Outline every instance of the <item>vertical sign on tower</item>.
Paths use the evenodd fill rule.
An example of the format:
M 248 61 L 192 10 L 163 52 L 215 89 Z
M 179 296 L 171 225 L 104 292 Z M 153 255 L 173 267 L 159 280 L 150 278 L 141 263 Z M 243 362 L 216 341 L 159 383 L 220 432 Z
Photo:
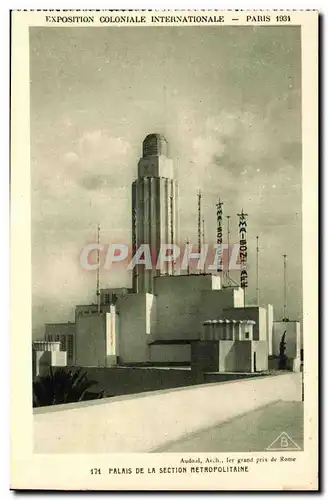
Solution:
M 217 212 L 217 239 L 216 237 L 218 248 L 217 247 L 218 261 L 218 267 L 217 271 L 220 272 L 223 270 L 222 255 L 222 245 L 223 241 L 222 226 L 222 217 L 223 209 L 222 211 L 223 202 L 219 201 L 216 205 Z
M 239 250 L 240 264 L 240 284 L 241 288 L 248 288 L 247 258 L 247 218 L 248 214 L 244 213 L 242 208 L 241 213 L 237 214 L 239 218 L 239 228 L 240 246 Z
M 228 246 L 227 251 L 228 249 L 227 262 L 227 267 L 226 278 L 227 286 L 231 286 L 230 271 L 230 233 L 231 235 L 230 226 L 230 222 L 231 216 L 229 215 L 226 216 L 227 222 L 227 242 Z

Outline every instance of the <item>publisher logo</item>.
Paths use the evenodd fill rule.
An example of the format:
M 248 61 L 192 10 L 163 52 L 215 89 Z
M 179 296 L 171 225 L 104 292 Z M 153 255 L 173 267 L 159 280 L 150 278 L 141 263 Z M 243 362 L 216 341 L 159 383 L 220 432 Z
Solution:
M 302 449 L 295 443 L 295 442 L 286 432 L 282 432 L 269 446 L 269 447 L 265 449 L 268 451 L 294 451 Z

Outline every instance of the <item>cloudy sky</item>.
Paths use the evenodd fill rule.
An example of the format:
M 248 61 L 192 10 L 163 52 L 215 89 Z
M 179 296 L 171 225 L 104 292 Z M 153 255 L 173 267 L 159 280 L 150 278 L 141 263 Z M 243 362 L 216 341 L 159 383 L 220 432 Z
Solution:
M 202 188 L 207 240 L 215 241 L 215 204 L 220 196 L 224 203 L 224 214 L 232 216 L 232 240 L 237 241 L 236 213 L 243 207 L 248 214 L 249 276 L 248 302 L 255 302 L 255 236 L 260 236 L 261 302 L 275 304 L 275 317 L 280 320 L 283 310 L 283 253 L 288 253 L 288 311 L 291 319 L 300 319 L 302 310 L 301 296 L 301 86 L 300 31 L 298 27 L 176 27 L 30 28 L 32 216 L 33 314 L 34 336 L 39 335 L 44 322 L 73 320 L 73 305 L 95 301 L 95 274 L 79 269 L 80 250 L 87 242 L 94 241 L 97 222 L 102 226 L 102 241 L 131 243 L 131 182 L 135 179 L 142 141 L 148 133 L 157 132 L 166 135 L 180 185 L 180 235 L 183 242 L 188 235 L 197 243 L 197 190 Z M 104 271 L 101 275 L 101 286 L 126 286 L 131 283 L 128 273 Z

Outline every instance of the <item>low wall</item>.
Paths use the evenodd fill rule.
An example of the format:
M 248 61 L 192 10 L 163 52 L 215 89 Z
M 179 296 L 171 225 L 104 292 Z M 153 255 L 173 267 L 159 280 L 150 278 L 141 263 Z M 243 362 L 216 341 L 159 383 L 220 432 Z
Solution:
M 264 375 L 259 372 L 241 373 L 233 372 L 235 373 L 228 373 L 208 372 L 203 374 L 203 383 L 217 382 L 234 381 L 234 380 L 247 379 L 258 377 L 263 377 Z M 265 376 L 271 376 L 268 372 Z
M 286 373 L 277 375 L 219 383 L 215 383 L 154 392 L 131 396 L 124 396 L 88 402 L 34 409 L 34 449 L 36 453 L 100 453 L 123 452 L 149 452 L 171 441 L 179 439 L 185 435 L 214 425 L 278 400 L 301 401 L 301 378 L 299 373 Z
M 88 373 L 88 378 L 98 383 L 91 390 L 98 392 L 101 390 L 105 390 L 105 397 L 116 396 L 127 394 L 134 394 L 149 391 L 154 391 L 164 389 L 168 389 L 192 385 L 196 383 L 190 369 L 188 370 L 183 370 L 172 368 L 164 369 L 156 368 L 118 367 L 109 368 L 87 367 L 82 370 Z

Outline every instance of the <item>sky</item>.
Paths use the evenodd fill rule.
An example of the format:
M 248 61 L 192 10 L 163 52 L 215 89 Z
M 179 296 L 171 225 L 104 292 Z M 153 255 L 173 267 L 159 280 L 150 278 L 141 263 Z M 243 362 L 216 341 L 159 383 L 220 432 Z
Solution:
M 202 189 L 206 240 L 216 242 L 216 204 L 219 198 L 224 202 L 224 216 L 231 215 L 232 241 L 238 242 L 236 214 L 243 208 L 248 214 L 249 284 L 247 299 L 249 304 L 256 302 L 256 235 L 260 242 L 260 295 L 262 304 L 274 303 L 276 320 L 283 316 L 283 253 L 288 254 L 288 317 L 300 320 L 302 312 L 302 273 L 301 228 L 302 219 L 301 58 L 300 28 L 296 27 L 170 27 L 30 28 L 30 93 L 31 145 L 33 333 L 35 338 L 43 334 L 43 323 L 74 320 L 74 305 L 95 302 L 96 273 L 80 269 L 79 258 L 83 245 L 96 239 L 96 224 L 101 223 L 101 240 L 106 243 L 117 242 L 131 244 L 131 184 L 136 177 L 143 139 L 150 133 L 161 133 L 166 137 L 179 184 L 180 228 L 181 242 L 188 237 L 197 244 L 197 190 Z M 129 286 L 131 277 L 125 270 L 100 273 L 101 287 Z

